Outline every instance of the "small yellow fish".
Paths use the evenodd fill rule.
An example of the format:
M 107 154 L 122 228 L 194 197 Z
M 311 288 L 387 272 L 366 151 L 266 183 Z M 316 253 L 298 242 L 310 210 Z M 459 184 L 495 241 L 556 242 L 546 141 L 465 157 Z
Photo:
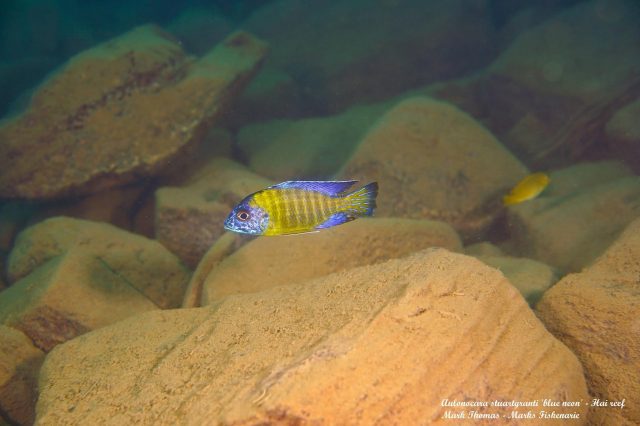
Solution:
M 507 206 L 516 204 L 535 198 L 548 186 L 550 179 L 548 175 L 542 172 L 538 172 L 527 176 L 523 179 L 511 190 L 509 194 L 503 197 L 503 204 Z

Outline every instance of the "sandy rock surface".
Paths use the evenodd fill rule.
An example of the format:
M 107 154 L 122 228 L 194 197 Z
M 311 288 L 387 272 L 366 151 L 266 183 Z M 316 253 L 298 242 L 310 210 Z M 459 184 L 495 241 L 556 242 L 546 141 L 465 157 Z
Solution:
M 591 408 L 592 424 L 619 425 L 640 423 L 640 381 L 638 373 L 640 369 L 640 302 L 640 219 L 636 219 L 604 254 L 593 264 L 580 273 L 568 275 L 546 293 L 536 308 L 539 316 L 549 330 L 569 347 L 578 356 L 584 367 L 590 394 L 595 398 L 611 401 L 626 399 L 626 405 L 623 409 L 611 407 Z
M 379 182 L 380 188 L 376 213 L 380 216 L 392 216 L 441 220 L 452 224 L 464 237 L 479 234 L 489 226 L 501 211 L 499 200 L 516 182 L 527 174 L 527 169 L 484 128 L 468 115 L 449 104 L 423 97 L 415 97 L 403 101 L 385 114 L 363 139 L 339 175 L 345 178 L 356 176 L 365 181 L 374 180 Z
M 48 352 L 56 345 L 89 331 L 115 322 L 136 314 L 157 309 L 156 305 L 142 294 L 100 258 L 76 248 L 50 260 L 40 266 L 0 294 L 0 323 L 16 328 L 24 332 L 38 348 Z
M 28 275 L 37 267 L 52 258 L 73 249 L 78 249 L 84 253 L 91 254 L 100 259 L 112 270 L 121 276 L 136 289 L 161 308 L 177 307 L 181 305 L 184 292 L 189 279 L 189 272 L 179 260 L 158 242 L 119 229 L 111 225 L 63 217 L 46 220 L 28 228 L 19 235 L 8 259 L 7 271 L 10 282 L 14 282 Z
M 277 120 L 249 125 L 242 128 L 238 135 L 238 146 L 248 159 L 250 168 L 260 174 L 276 180 L 329 179 L 335 174 L 352 153 L 359 141 L 389 106 L 381 103 L 367 106 L 357 106 L 337 115 L 326 117 L 318 117 L 296 120 Z
M 3 417 L 0 418 L 1 425 L 5 416 L 7 421 L 19 424 L 32 424 L 35 418 L 35 404 L 37 397 L 37 380 L 39 368 L 44 360 L 44 353 L 33 345 L 30 339 L 18 330 L 0 324 L 0 407 Z
M 27 109 L 22 114 L 0 123 L 0 196 L 33 199 L 47 199 L 70 195 L 87 194 L 156 174 L 171 162 L 176 161 L 197 142 L 226 104 L 253 75 L 266 53 L 266 45 L 246 33 L 235 33 L 198 60 L 188 56 L 170 36 L 155 26 L 143 26 L 79 54 L 71 59 L 36 90 Z
M 459 237 L 449 225 L 437 221 L 390 218 L 365 218 L 316 233 L 281 237 L 268 237 L 258 238 L 248 243 L 225 259 L 210 272 L 203 283 L 201 305 L 209 305 L 230 294 L 258 292 L 275 286 L 296 284 L 307 280 L 354 267 L 382 262 L 391 258 L 398 258 L 419 250 L 431 247 L 442 247 L 455 251 L 462 251 Z
M 428 250 L 403 259 L 348 270 L 295 286 L 280 287 L 254 294 L 228 297 L 212 307 L 148 313 L 80 337 L 56 348 L 46 359 L 39 381 L 40 397 L 37 407 L 37 425 L 69 423 L 114 424 L 232 423 L 237 424 L 345 423 L 450 424 L 451 420 L 443 419 L 442 400 L 527 400 L 549 398 L 561 401 L 588 399 L 582 370 L 574 355 L 545 330 L 519 294 L 500 273 L 471 258 L 441 250 Z M 555 412 L 576 412 L 582 417 L 573 424 L 584 424 L 584 410 L 555 408 Z M 511 407 L 486 411 L 511 413 Z
M 226 232 L 223 227 L 224 221 L 234 206 L 249 194 L 267 187 L 275 183 L 250 171 L 239 164 L 225 158 L 215 158 L 196 171 L 188 180 L 178 187 L 162 187 L 156 191 L 155 224 L 156 238 L 190 267 L 194 269 L 204 254 L 219 237 Z
M 619 233 L 634 219 L 640 216 L 640 177 L 635 176 L 615 180 L 592 186 L 587 186 L 575 192 L 565 195 L 540 197 L 529 202 L 511 206 L 508 210 L 508 220 L 515 251 L 520 255 L 533 258 L 554 266 L 564 271 L 578 271 L 604 252 L 610 244 L 614 242 Z

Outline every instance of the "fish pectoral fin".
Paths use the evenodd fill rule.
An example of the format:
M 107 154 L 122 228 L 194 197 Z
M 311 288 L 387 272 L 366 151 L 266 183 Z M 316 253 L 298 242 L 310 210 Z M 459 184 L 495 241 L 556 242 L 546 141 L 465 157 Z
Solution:
M 330 216 L 326 221 L 315 227 L 315 229 L 323 229 L 328 228 L 348 222 L 354 220 L 355 218 L 354 216 L 344 212 L 338 212 Z

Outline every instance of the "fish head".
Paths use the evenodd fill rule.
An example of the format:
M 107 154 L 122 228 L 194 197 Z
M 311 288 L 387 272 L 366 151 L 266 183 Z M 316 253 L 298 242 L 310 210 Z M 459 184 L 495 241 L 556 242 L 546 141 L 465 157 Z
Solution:
M 252 203 L 250 196 L 233 208 L 233 209 L 224 222 L 224 228 L 230 231 L 244 234 L 257 235 L 263 234 L 268 225 L 269 217 L 266 211 Z

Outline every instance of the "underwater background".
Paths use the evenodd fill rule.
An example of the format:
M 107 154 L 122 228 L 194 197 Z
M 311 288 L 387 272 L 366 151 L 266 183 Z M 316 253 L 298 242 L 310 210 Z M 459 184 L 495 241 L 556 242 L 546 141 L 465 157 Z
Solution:
M 640 424 L 640 44 L 640 3 L 635 0 L 355 0 L 151 1 L 3 0 L 0 11 L 0 425 L 127 424 Z M 378 184 L 375 214 L 296 236 L 252 236 L 226 231 L 223 222 L 245 197 L 285 180 L 359 181 L 353 190 L 374 181 Z M 281 208 L 295 217 L 299 205 Z

